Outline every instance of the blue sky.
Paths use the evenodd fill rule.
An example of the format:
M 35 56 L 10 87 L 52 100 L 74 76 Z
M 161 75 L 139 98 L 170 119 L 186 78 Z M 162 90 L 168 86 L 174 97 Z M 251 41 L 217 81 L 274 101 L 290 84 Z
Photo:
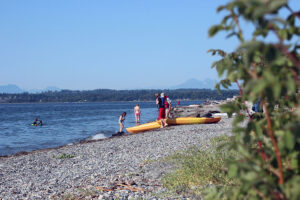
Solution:
M 232 51 L 239 44 L 234 40 L 227 40 L 223 34 L 213 38 L 208 38 L 208 28 L 222 20 L 222 14 L 216 14 L 216 8 L 228 1 L 222 0 L 212 0 L 208 1 L 192 0 L 187 1 L 177 0 L 91 0 L 87 1 L 77 0 L 54 0 L 42 1 L 38 0 L 16 1 L 12 0 L 6 1 L 2 0 L 0 6 L 0 85 L 15 84 L 24 89 L 43 88 L 50 86 L 54 86 L 64 89 L 77 89 L 81 90 L 101 88 L 120 89 L 153 88 L 165 88 L 179 84 L 191 78 L 202 80 L 207 79 L 217 79 L 217 72 L 209 67 L 217 58 L 207 53 L 207 49 L 216 48 Z M 299 9 L 300 2 L 294 0 L 290 3 L 298 4 L 295 10 Z

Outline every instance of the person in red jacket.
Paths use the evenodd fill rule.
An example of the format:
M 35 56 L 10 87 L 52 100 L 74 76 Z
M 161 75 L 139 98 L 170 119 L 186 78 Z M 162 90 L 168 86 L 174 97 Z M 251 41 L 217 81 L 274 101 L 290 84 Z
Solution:
M 165 105 L 166 99 L 164 93 L 161 93 L 160 97 L 158 97 L 158 103 L 159 111 L 158 120 L 162 121 L 161 122 L 161 128 L 162 128 L 168 125 L 166 122 L 166 121 L 165 117 L 166 119 Z

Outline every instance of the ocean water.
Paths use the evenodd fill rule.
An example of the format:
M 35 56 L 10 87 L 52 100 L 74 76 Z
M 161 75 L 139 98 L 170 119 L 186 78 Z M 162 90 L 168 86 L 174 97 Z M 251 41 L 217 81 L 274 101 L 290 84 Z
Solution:
M 141 123 L 145 123 L 150 121 L 154 121 L 157 117 L 158 113 L 155 102 L 98 102 L 96 103 L 53 103 L 31 104 L 0 104 L 0 156 L 13 154 L 22 151 L 29 151 L 48 148 L 51 148 L 74 143 L 84 140 L 95 140 L 110 137 L 119 130 L 118 119 L 122 112 L 127 112 L 125 123 L 125 128 L 135 126 L 135 118 L 133 112 L 134 106 L 138 103 L 141 108 Z M 30 124 L 34 121 L 34 117 L 43 120 L 43 126 L 33 126 Z M 183 101 L 180 105 L 199 104 L 202 102 L 190 101 Z

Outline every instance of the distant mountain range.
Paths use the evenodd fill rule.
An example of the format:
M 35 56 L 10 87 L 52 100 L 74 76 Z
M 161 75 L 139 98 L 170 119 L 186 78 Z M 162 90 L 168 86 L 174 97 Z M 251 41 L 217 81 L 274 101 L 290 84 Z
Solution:
M 194 79 L 190 79 L 178 85 L 172 86 L 165 89 L 214 89 L 215 84 L 219 81 L 210 79 L 200 80 Z M 0 86 L 0 93 L 22 93 L 26 92 L 31 93 L 39 93 L 49 91 L 60 91 L 62 90 L 58 88 L 53 86 L 44 88 L 45 89 L 36 89 L 26 90 L 22 89 L 16 85 L 12 84 L 7 84 L 9 85 L 4 85 Z M 229 89 L 237 89 L 237 87 L 235 86 L 233 86 Z M 148 88 L 151 89 L 160 89 L 156 87 L 152 87 L 154 88 Z
M 0 93 L 15 93 L 15 94 L 27 92 L 30 93 L 38 93 L 48 91 L 59 91 L 62 90 L 58 88 L 53 86 L 50 86 L 43 89 L 36 89 L 26 90 L 22 89 L 16 85 L 12 84 L 7 84 L 9 85 L 4 85 L 0 86 Z
M 25 91 L 23 90 L 16 85 L 10 84 L 8 85 L 6 85 L 0 86 L 0 93 L 21 93 Z
M 203 81 L 195 79 L 190 79 L 178 85 L 170 87 L 170 89 L 214 89 L 214 84 L 218 82 L 217 80 L 207 79 L 203 80 Z

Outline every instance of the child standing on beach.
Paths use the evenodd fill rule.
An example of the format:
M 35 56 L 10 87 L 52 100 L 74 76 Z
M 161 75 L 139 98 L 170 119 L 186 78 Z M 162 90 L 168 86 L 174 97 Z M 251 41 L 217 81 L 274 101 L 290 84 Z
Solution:
M 123 112 L 120 116 L 119 118 L 120 132 L 123 132 L 124 124 L 123 126 L 124 119 L 125 121 L 126 112 Z

